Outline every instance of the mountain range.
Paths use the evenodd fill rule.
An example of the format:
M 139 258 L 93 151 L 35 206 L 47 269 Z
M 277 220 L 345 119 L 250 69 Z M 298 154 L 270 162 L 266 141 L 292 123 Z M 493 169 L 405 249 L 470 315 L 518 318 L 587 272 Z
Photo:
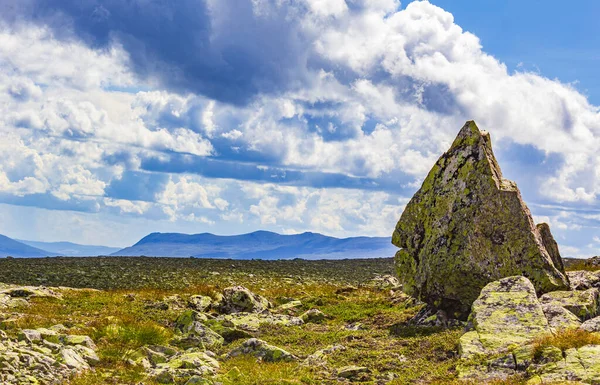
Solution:
M 43 250 L 47 251 L 49 256 L 103 256 L 110 255 L 120 250 L 120 248 L 91 245 L 84 245 L 68 242 L 43 242 L 22 240 L 18 240 L 18 242 Z
M 332 259 L 389 257 L 393 256 L 397 248 L 390 243 L 390 239 L 385 237 L 363 237 L 337 238 L 309 232 L 291 235 L 284 235 L 266 231 L 257 231 L 252 233 L 229 236 L 223 236 L 207 233 L 190 235 L 177 233 L 151 233 L 132 246 L 122 249 L 99 246 L 80 245 L 68 242 L 41 242 L 16 240 L 0 235 L 0 257 L 8 256 L 19 257 L 66 256 L 92 256 L 101 255 L 124 256 L 148 256 L 248 259 L 289 259 L 293 258 L 314 259 Z

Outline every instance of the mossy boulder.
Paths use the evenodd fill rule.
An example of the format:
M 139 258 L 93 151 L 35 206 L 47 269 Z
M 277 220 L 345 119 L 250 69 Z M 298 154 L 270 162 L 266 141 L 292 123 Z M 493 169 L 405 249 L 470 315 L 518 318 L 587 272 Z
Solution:
M 584 290 L 600 286 L 600 275 L 598 271 L 594 272 L 583 270 L 577 271 L 569 271 L 566 273 L 569 279 L 571 286 L 571 290 Z
M 538 300 L 533 285 L 527 278 L 520 276 L 506 278 L 490 283 L 483 288 L 481 294 L 473 304 L 469 322 L 474 329 L 461 336 L 459 348 L 462 358 L 470 359 L 476 356 L 490 356 L 510 351 L 528 343 L 537 336 L 551 332 L 548 321 Z
M 172 344 L 180 347 L 186 349 L 194 347 L 200 347 L 206 349 L 211 349 L 220 347 L 224 342 L 224 338 L 204 324 L 203 321 L 207 321 L 207 318 L 201 313 L 191 310 L 189 310 L 182 313 L 176 320 L 176 328 L 179 333 L 171 342 Z
M 338 369 L 337 376 L 343 378 L 351 380 L 363 381 L 368 379 L 368 375 L 372 372 L 366 367 L 359 366 L 353 365 L 349 365 L 351 366 L 346 366 Z
M 522 275 L 529 278 L 538 294 L 569 288 L 569 282 L 564 270 L 557 246 L 546 224 L 535 226 L 529 210 L 523 201 L 515 183 L 503 178 L 500 168 L 493 154 L 489 133 L 480 132 L 474 121 L 469 121 L 464 125 L 448 151 L 441 156 L 428 174 L 421 187 L 408 204 L 401 217 L 392 236 L 392 243 L 400 248 L 395 257 L 397 273 L 405 292 L 444 311 L 451 317 L 466 318 L 469 313 L 471 305 L 486 284 L 504 277 Z
M 260 325 L 265 324 L 288 326 L 298 326 L 303 324 L 304 322 L 301 318 L 282 314 L 273 314 L 266 312 L 268 313 L 243 313 L 229 314 L 217 317 L 216 320 L 220 322 L 223 326 L 240 329 L 245 331 L 254 332 L 258 331 Z
M 583 384 L 596 384 L 600 383 L 600 345 L 587 345 L 577 349 L 573 348 L 569 349 L 564 352 L 564 356 L 557 360 L 543 365 L 532 366 L 529 371 L 532 376 L 527 385 L 554 383 L 573 383 L 569 381 L 578 381 Z
M 582 321 L 599 316 L 600 296 L 600 292 L 597 288 L 592 288 L 587 290 L 581 291 L 576 290 L 570 291 L 556 291 L 544 294 L 540 297 L 540 301 L 545 304 L 554 304 L 565 308 L 577 316 Z
M 572 312 L 561 306 L 553 303 L 547 304 L 542 304 L 542 308 L 547 319 L 550 327 L 553 331 L 557 331 L 563 329 L 577 328 L 580 327 L 581 323 L 580 319 L 574 314 Z
M 581 324 L 580 328 L 587 331 L 600 333 L 600 317 L 596 317 L 586 321 Z
M 265 298 L 252 292 L 248 289 L 242 286 L 235 286 L 224 289 L 222 297 L 216 308 L 220 313 L 229 314 L 241 312 L 259 313 L 272 307 L 271 303 Z
M 304 323 L 321 323 L 325 321 L 326 317 L 326 315 L 321 311 L 317 309 L 310 309 L 301 315 L 300 317 Z
M 207 296 L 199 295 L 194 295 L 189 298 L 188 303 L 188 307 L 189 307 L 200 312 L 203 312 L 209 309 L 213 302 L 212 298 Z
M 228 354 L 228 358 L 236 357 L 245 354 L 252 355 L 258 358 L 259 360 L 267 362 L 290 361 L 294 361 L 298 359 L 296 356 L 278 347 L 271 345 L 264 341 L 255 338 L 251 338 L 243 343 L 241 346 L 233 350 Z
M 205 323 L 212 330 L 218 334 L 223 338 L 226 343 L 229 343 L 241 339 L 247 339 L 253 336 L 248 332 L 231 326 L 227 326 L 223 325 L 223 321 L 217 320 L 210 320 Z M 225 322 L 229 325 L 232 323 Z

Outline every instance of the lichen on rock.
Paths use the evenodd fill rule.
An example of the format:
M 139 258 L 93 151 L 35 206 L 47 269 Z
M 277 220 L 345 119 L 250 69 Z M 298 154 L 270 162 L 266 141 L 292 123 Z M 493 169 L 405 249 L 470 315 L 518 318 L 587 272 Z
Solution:
M 530 279 L 538 294 L 569 288 L 569 282 L 564 270 L 556 244 L 547 225 L 535 225 L 515 183 L 503 178 L 500 168 L 493 154 L 489 134 L 480 131 L 472 120 L 464 125 L 448 151 L 441 156 L 427 176 L 421 187 L 408 204 L 401 217 L 392 236 L 392 243 L 401 248 L 396 254 L 396 268 L 405 292 L 446 312 L 450 317 L 467 318 L 472 303 L 486 284 L 501 278 L 516 275 L 524 275 Z

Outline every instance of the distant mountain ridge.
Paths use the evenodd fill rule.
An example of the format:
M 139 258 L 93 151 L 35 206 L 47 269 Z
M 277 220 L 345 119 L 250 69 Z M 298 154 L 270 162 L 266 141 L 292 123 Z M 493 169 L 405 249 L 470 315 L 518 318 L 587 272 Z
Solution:
M 9 256 L 18 257 L 38 257 L 50 255 L 47 251 L 22 243 L 3 235 L 0 235 L 0 256 L 3 257 Z
M 46 255 L 55 256 L 107 256 L 121 249 L 120 248 L 94 245 L 85 245 L 68 242 L 45 242 L 21 240 L 17 240 L 17 241 L 30 246 L 47 251 Z
M 132 246 L 113 253 L 114 256 L 139 256 L 184 257 L 247 259 L 289 259 L 293 258 L 316 259 L 333 259 L 389 257 L 393 256 L 398 249 L 391 244 L 391 239 L 386 237 L 362 237 L 340 238 L 331 237 L 316 233 L 307 232 L 300 234 L 284 235 L 266 231 L 258 231 L 247 234 L 226 236 L 215 235 L 210 233 L 194 234 L 190 235 L 178 233 L 151 233 Z

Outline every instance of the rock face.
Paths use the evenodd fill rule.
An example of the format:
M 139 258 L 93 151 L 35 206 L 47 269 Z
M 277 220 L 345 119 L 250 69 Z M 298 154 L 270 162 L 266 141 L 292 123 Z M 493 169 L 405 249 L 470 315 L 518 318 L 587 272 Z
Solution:
M 451 317 L 466 318 L 473 302 L 487 283 L 507 276 L 524 275 L 530 279 L 538 294 L 556 290 L 567 290 L 569 285 L 556 244 L 547 225 L 535 225 L 515 183 L 503 178 L 500 168 L 493 154 L 489 134 L 480 131 L 471 120 L 464 125 L 448 151 L 441 156 L 405 209 L 392 236 L 392 243 L 400 248 L 395 257 L 398 274 L 405 292 L 446 312 Z
M 553 383 L 557 381 L 575 380 L 593 384 L 600 383 L 600 367 L 597 363 L 600 358 L 600 345 L 568 346 L 557 347 L 550 343 L 541 346 L 539 341 L 579 328 L 591 332 L 599 331 L 600 317 L 589 320 L 582 324 L 579 318 L 573 312 L 579 313 L 581 318 L 598 311 L 593 299 L 594 292 L 589 289 L 586 291 L 554 292 L 559 294 L 553 297 L 545 295 L 537 299 L 533 285 L 527 278 L 520 276 L 504 278 L 486 285 L 472 307 L 473 311 L 469 317 L 470 329 L 460 338 L 459 349 L 462 360 L 457 368 L 460 378 L 481 380 L 501 379 L 516 375 L 521 375 L 531 379 L 527 384 Z
M 524 344 L 536 336 L 550 333 L 550 327 L 541 305 L 538 300 L 533 286 L 529 280 L 521 276 L 503 278 L 486 285 L 477 299 L 472 306 L 473 310 L 469 318 L 474 330 L 466 332 L 460 339 L 460 349 L 462 358 L 470 358 L 474 355 L 490 355 L 499 353 Z

